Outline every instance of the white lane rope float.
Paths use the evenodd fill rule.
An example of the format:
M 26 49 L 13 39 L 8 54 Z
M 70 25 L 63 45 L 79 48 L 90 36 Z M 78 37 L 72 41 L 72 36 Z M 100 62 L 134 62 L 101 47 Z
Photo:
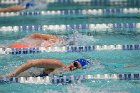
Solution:
M 71 29 L 76 30 L 89 30 L 84 32 L 115 32 L 116 30 L 119 31 L 117 30 L 121 31 L 123 30 L 127 31 L 138 32 L 139 34 L 140 30 L 140 23 L 109 23 L 107 24 L 103 23 L 101 24 L 68 24 L 52 25 L 34 25 L 18 26 L 1 26 L 0 28 L 0 32 L 4 33 L 13 32 L 27 32 L 42 31 L 53 31 L 57 33 L 57 32 L 62 33 L 63 33 L 73 30 Z
M 95 6 L 100 5 L 108 5 L 115 6 L 113 5 L 127 6 L 139 6 L 140 5 L 140 1 L 138 0 L 46 0 L 46 4 L 49 3 L 60 3 L 69 4 L 74 3 L 81 4 L 85 4 L 89 3 L 91 5 L 97 5 Z M 1 0 L 0 3 L 1 4 L 18 4 L 22 3 L 21 0 Z
M 100 16 L 106 16 L 108 15 L 119 16 L 117 15 L 121 16 L 119 15 L 124 16 L 129 16 L 127 15 L 131 16 L 130 15 L 132 16 L 133 13 L 135 17 L 137 14 L 137 16 L 140 15 L 140 8 L 108 8 L 106 9 L 77 9 L 71 10 L 73 9 L 69 10 L 55 10 L 39 11 L 29 11 L 13 12 L 2 12 L 0 13 L 0 17 L 4 17 L 15 16 L 40 16 L 38 15 L 47 16 L 64 16 L 73 15 L 77 16 L 78 15 L 82 16 L 83 14 L 83 16 L 87 15 Z
M 44 48 L 46 47 L 32 48 L 0 48 L 0 54 L 10 54 L 14 55 L 21 54 L 31 54 L 45 52 L 87 52 L 94 51 L 109 50 L 121 50 L 126 51 L 130 50 L 128 51 L 133 50 L 140 50 L 140 44 L 133 44 L 129 45 L 125 44 L 127 45 L 100 45 L 84 46 L 72 46 L 56 47 L 52 47 Z
M 4 77 L 0 78 L 0 84 L 7 83 L 24 83 L 28 84 L 26 83 L 42 84 L 66 84 L 73 83 L 79 81 L 77 82 L 81 81 L 80 82 L 88 80 L 140 80 L 140 73 L 131 73 L 127 74 L 104 74 L 88 75 L 82 75 L 76 76 L 72 75 L 68 76 L 55 76 L 49 77 L 51 76 L 37 77 L 18 77 L 8 78 Z
M 18 0 L 0 0 L 0 4 L 19 4 L 20 1 Z

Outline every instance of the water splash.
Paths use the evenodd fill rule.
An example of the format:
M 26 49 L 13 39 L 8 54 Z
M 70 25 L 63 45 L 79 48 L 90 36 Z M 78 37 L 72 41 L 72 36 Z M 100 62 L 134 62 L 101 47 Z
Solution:
M 74 34 L 70 36 L 69 42 L 70 42 L 74 41 L 72 42 L 76 45 L 89 45 L 94 44 L 92 43 L 96 41 L 95 40 L 93 36 L 82 35 L 81 33 L 75 32 Z
M 63 42 L 62 40 L 63 45 L 69 45 L 82 46 L 90 45 L 95 44 L 93 43 L 97 40 L 92 36 L 84 35 L 78 32 L 73 33 L 72 35 L 66 36 L 60 36 L 61 39 L 62 37 Z
M 72 85 L 67 87 L 67 91 L 69 91 L 66 93 L 93 93 L 93 91 L 88 87 L 84 85 L 80 85 L 82 84 L 78 85 Z
M 46 9 L 48 5 L 48 3 L 46 3 L 46 0 L 35 0 L 35 5 L 36 3 L 35 9 Z
M 104 67 L 99 60 L 94 59 L 94 60 L 89 59 L 91 60 L 89 61 L 90 63 L 88 70 L 94 70 L 100 68 L 100 69 L 104 68 Z
M 128 89 L 133 87 L 130 83 L 123 81 L 125 82 L 119 82 L 119 83 L 115 81 L 105 81 L 103 82 L 105 83 L 101 82 L 102 86 L 101 84 L 99 88 L 96 87 L 95 90 L 96 90 L 95 93 L 131 93 Z M 96 81 L 96 83 L 97 83 L 97 82 Z M 127 85 L 127 86 L 126 87 L 126 85 Z
M 66 86 L 68 85 L 64 86 L 59 86 L 59 89 L 58 90 L 54 90 L 50 89 L 51 90 L 47 90 L 44 92 L 42 93 L 131 93 L 129 91 L 123 90 L 124 89 L 120 88 L 121 86 L 118 87 L 119 89 L 114 88 L 117 86 L 115 85 L 114 84 L 112 88 L 111 84 L 110 86 L 106 86 L 106 83 L 102 88 L 102 84 L 99 88 L 99 86 L 97 87 L 93 87 L 95 86 L 90 87 L 86 85 L 82 84 L 72 84 L 70 85 Z M 93 83 L 97 83 L 99 82 L 95 82 Z M 122 90 L 119 90 L 120 89 Z
M 57 91 L 52 90 L 47 90 L 44 92 L 42 93 L 62 93 Z
M 25 5 L 30 2 L 34 5 L 27 9 L 28 10 L 33 10 L 42 9 L 46 9 L 48 5 L 49 4 L 45 1 L 47 0 L 25 0 L 19 5 L 23 6 L 27 6 Z

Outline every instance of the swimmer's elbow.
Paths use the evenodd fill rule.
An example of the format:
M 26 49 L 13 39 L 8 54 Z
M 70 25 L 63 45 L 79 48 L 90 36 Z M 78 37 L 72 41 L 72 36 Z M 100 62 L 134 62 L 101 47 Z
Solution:
M 27 63 L 30 67 L 36 67 L 41 65 L 44 64 L 44 61 L 40 60 L 28 60 Z
M 42 34 L 36 33 L 33 34 L 28 37 L 35 38 L 40 38 Z
M 28 60 L 27 63 L 28 66 L 30 67 L 34 66 L 34 62 L 32 60 Z

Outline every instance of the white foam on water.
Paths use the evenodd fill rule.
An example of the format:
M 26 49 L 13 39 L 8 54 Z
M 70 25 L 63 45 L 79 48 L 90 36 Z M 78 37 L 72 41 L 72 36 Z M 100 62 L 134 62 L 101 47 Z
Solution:
M 34 6 L 29 8 L 28 10 L 42 9 L 46 9 L 48 4 L 46 1 L 47 0 L 26 0 L 22 2 L 21 5 L 24 6 L 29 2 L 32 2 Z
M 99 62 L 101 61 L 94 59 L 86 59 L 90 62 L 89 65 L 85 66 L 83 69 L 85 68 L 85 70 L 82 70 L 84 74 L 87 74 L 87 71 L 90 72 L 92 72 L 97 69 L 101 69 L 105 67 Z M 91 73 L 88 73 L 89 74 Z
M 84 35 L 80 33 L 76 32 L 74 34 L 70 35 L 68 40 L 67 43 L 68 41 L 70 45 L 74 45 L 79 46 L 84 45 L 82 46 L 86 45 L 90 45 L 92 44 L 97 40 L 92 36 Z
M 111 87 L 112 88 L 111 86 L 107 86 L 106 88 L 101 88 L 106 86 L 101 86 L 97 88 L 95 87 L 89 87 L 85 85 L 78 83 L 80 84 L 72 84 L 67 86 L 66 84 L 66 86 L 62 86 L 60 90 L 47 90 L 44 92 L 42 93 L 130 93 L 130 92 L 122 90 L 123 91 L 112 91 Z M 94 82 L 97 83 L 99 82 Z
M 96 86 L 96 82 L 97 84 L 99 87 L 96 87 L 94 90 L 96 91 L 93 93 L 131 93 L 131 91 L 127 89 L 129 89 L 133 87 L 130 83 L 124 81 L 123 83 L 123 81 L 118 83 L 118 80 L 117 82 L 115 81 L 109 81 L 105 80 L 107 81 L 100 81 L 101 83 L 100 87 L 99 85 L 98 85 L 99 81 L 94 82 Z
M 75 45 L 91 45 L 91 41 L 92 43 L 96 41 L 93 36 L 89 36 L 80 34 L 80 33 L 77 32 L 73 34 L 73 38 L 75 42 Z
M 97 40 L 92 36 L 84 35 L 78 32 L 74 32 L 72 35 L 66 36 L 63 35 L 58 37 L 61 38 L 62 41 L 54 45 L 57 46 L 70 46 L 68 45 L 73 46 L 71 45 L 78 46 L 84 46 L 91 45 Z
M 38 9 L 46 9 L 48 4 L 47 2 L 46 4 L 46 0 L 35 0 L 35 4 L 36 4 L 35 8 Z
M 44 92 L 42 93 L 62 93 L 57 91 L 52 90 L 47 90 Z
M 66 93 L 93 93 L 93 91 L 88 87 L 84 85 L 80 85 L 82 84 L 78 85 L 80 84 L 76 85 L 72 85 L 67 87 L 67 91 L 69 91 Z

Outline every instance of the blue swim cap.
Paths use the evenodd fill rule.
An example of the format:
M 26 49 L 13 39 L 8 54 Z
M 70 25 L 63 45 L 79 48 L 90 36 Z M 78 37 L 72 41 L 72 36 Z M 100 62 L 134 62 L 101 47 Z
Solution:
M 83 67 L 89 64 L 90 62 L 85 59 L 81 58 L 75 60 L 72 62 L 79 62 L 81 65 Z
M 25 9 L 26 8 L 27 9 L 32 7 L 35 6 L 34 1 L 34 0 L 29 1 L 31 2 L 26 3 Z

